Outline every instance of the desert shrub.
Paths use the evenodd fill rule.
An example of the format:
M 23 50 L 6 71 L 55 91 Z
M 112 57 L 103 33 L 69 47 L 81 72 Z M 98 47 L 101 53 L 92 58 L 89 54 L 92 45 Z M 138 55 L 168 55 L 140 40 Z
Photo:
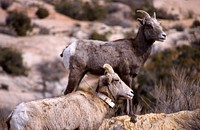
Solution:
M 192 47 L 186 46 L 184 46 L 182 47 L 177 48 L 177 49 L 180 53 L 177 58 L 178 59 L 173 62 L 173 64 L 176 66 L 180 66 L 182 68 L 187 69 L 186 74 L 191 75 L 191 76 L 195 81 L 195 79 L 199 79 L 200 77 L 200 53 L 199 48 Z
M 104 34 L 100 34 L 96 32 L 93 32 L 90 36 L 89 40 L 90 39 L 95 40 L 107 41 L 106 35 Z
M 156 18 L 161 19 L 162 19 L 177 20 L 178 18 L 178 16 L 176 15 L 167 13 L 164 9 L 160 8 L 162 9 L 159 9 L 155 8 L 152 2 L 150 1 L 146 1 L 145 3 L 140 6 L 133 5 L 131 6 L 133 11 L 135 12 L 137 9 L 142 9 L 149 13 L 151 15 L 153 15 L 154 11 L 156 14 Z M 136 18 L 140 17 L 138 15 L 140 14 L 136 14 L 135 17 Z
M 38 65 L 37 69 L 41 72 L 42 78 L 47 81 L 58 81 L 63 77 L 64 77 L 66 73 L 64 72 L 66 72 L 64 66 L 63 68 L 63 64 L 60 60 L 56 59 L 55 61 L 47 62 L 41 63 L 43 64 Z
M 181 24 L 177 24 L 172 27 L 172 28 L 177 30 L 175 31 L 180 31 L 178 32 L 184 31 L 184 26 Z
M 157 9 L 153 10 L 156 12 L 156 17 L 160 19 L 164 19 L 173 20 L 178 20 L 178 15 L 167 13 L 164 9 L 160 8 L 161 9 Z
M 200 26 L 200 21 L 198 20 L 194 20 L 191 26 L 191 28 L 195 28 Z
M 156 9 L 154 7 L 152 1 L 147 1 L 143 3 L 138 5 L 139 4 L 133 3 L 135 2 L 128 4 L 131 8 L 133 12 L 136 12 L 136 10 L 140 9 L 144 10 L 150 14 L 151 16 L 155 11 Z M 134 15 L 135 16 L 132 16 L 136 18 L 141 17 L 141 14 L 136 13 L 132 15 Z
M 165 50 L 165 51 L 158 53 L 152 56 L 151 62 L 148 64 L 146 66 L 147 71 L 149 71 L 153 76 L 156 81 L 153 82 L 157 83 L 161 80 L 166 83 L 168 83 L 170 79 L 170 73 L 169 69 L 170 69 L 172 65 L 174 60 L 178 60 L 176 59 L 178 54 L 177 50 Z
M 162 52 L 158 53 L 153 56 L 152 57 L 151 62 L 148 62 L 150 63 L 146 65 L 146 69 L 152 74 L 156 77 L 157 81 L 156 81 L 158 84 L 159 80 L 166 81 L 166 83 L 170 83 L 168 81 L 170 78 L 170 69 L 172 69 L 174 67 L 178 66 L 181 68 L 188 70 L 187 73 L 191 75 L 192 73 L 193 77 L 191 77 L 195 79 L 199 78 L 200 75 L 198 74 L 200 71 L 200 53 L 198 48 L 197 47 L 189 46 L 181 46 L 183 47 L 178 47 L 173 50 L 166 50 Z
M 165 93 L 171 93 L 169 92 L 173 89 L 178 89 L 176 88 L 172 88 L 178 86 L 179 84 L 181 88 L 180 83 L 175 81 L 175 79 L 178 80 L 183 81 L 180 79 L 176 79 L 176 78 L 180 78 L 185 79 L 185 77 L 187 77 L 187 81 L 186 79 L 185 82 L 192 83 L 199 80 L 200 78 L 200 56 L 199 47 L 200 45 L 192 45 L 194 44 L 193 42 L 191 46 L 184 46 L 175 48 L 172 50 L 166 50 L 153 55 L 150 59 L 150 60 L 145 66 L 136 78 L 137 78 L 137 82 L 140 93 L 139 96 L 139 105 L 141 109 L 142 114 L 150 112 L 155 112 L 151 110 L 153 110 L 155 106 L 155 98 L 157 99 L 153 93 L 156 86 L 162 86 L 164 87 L 160 87 L 161 89 L 165 87 L 166 90 L 159 90 L 160 91 L 168 91 Z M 175 69 L 173 68 L 178 68 L 179 71 L 175 73 L 174 71 L 170 71 Z M 184 69 L 184 73 L 180 72 Z M 185 105 L 185 110 L 188 109 Z M 160 93 L 162 92 L 157 92 Z M 168 111 L 170 110 L 165 110 Z M 179 73 L 179 77 L 178 76 Z
M 80 0 L 73 1 L 69 0 L 59 2 L 56 6 L 56 10 L 61 13 L 65 15 L 69 16 L 75 19 L 82 20 L 87 20 L 92 21 L 100 19 L 105 18 L 105 17 L 107 13 L 107 8 L 101 5 L 100 5 L 96 2 L 93 3 L 83 2 Z
M 22 13 L 16 12 L 11 12 L 6 19 L 6 23 L 7 25 L 12 27 L 19 36 L 25 36 L 29 30 L 30 31 L 32 29 L 31 24 L 31 19 L 26 15 Z
M 13 0 L 1 0 L 0 3 L 1 8 L 5 10 L 12 4 Z
M 195 48 L 200 49 L 200 39 L 198 38 L 194 39 L 191 43 L 191 45 Z
M 40 6 L 36 12 L 36 16 L 37 14 L 38 18 L 42 18 L 40 19 L 46 18 L 49 14 L 48 10 L 45 8 L 41 7 Z
M 170 14 L 168 13 L 163 9 L 162 8 L 160 9 L 155 8 L 152 0 L 144 0 L 140 2 L 139 2 L 132 0 L 111 0 L 114 2 L 120 2 L 125 4 L 129 6 L 130 6 L 130 7 L 134 13 L 135 11 L 136 13 L 136 10 L 140 9 L 144 10 L 150 14 L 150 15 L 154 15 L 153 14 L 155 11 L 156 13 L 157 18 L 162 19 L 167 19 L 174 20 L 178 19 L 178 16 L 176 15 Z M 135 18 L 141 17 L 140 16 L 140 14 L 135 13 L 133 14 Z
M 178 68 L 174 68 L 173 70 L 172 68 L 171 74 L 172 78 L 171 83 L 169 86 L 165 86 L 167 85 L 161 83 L 154 91 L 154 94 L 157 100 L 156 106 L 154 110 L 151 112 L 156 112 L 160 113 L 161 112 L 168 113 L 172 113 L 184 110 L 193 110 L 197 108 L 200 103 L 199 97 L 200 95 L 200 90 L 199 86 L 200 80 L 196 81 L 193 79 L 191 79 L 190 75 L 187 74 L 186 70 Z
M 3 69 L 3 70 L 9 74 L 14 75 L 26 75 L 27 71 L 27 69 L 23 64 L 23 59 L 21 53 L 19 51 L 9 48 L 0 48 L 0 65 Z
M 120 26 L 126 28 L 131 27 L 131 23 L 129 21 L 116 17 L 110 16 L 112 17 L 110 17 L 105 20 L 104 21 L 105 24 L 111 26 Z
M 155 84 L 155 87 L 151 90 L 149 91 L 142 88 L 139 97 L 139 104 L 135 107 L 137 107 L 137 114 L 156 113 L 172 113 L 184 110 L 193 110 L 199 107 L 200 101 L 199 97 L 200 95 L 200 79 L 196 80 L 192 78 L 192 75 L 187 74 L 187 69 L 184 69 L 180 67 L 176 67 L 171 69 L 170 68 L 169 74 L 171 77 L 168 84 L 167 84 L 162 80 L 161 79 L 159 83 Z M 142 81 L 146 82 L 146 79 Z M 149 80 L 152 81 L 152 79 Z M 153 84 L 148 84 L 151 85 Z

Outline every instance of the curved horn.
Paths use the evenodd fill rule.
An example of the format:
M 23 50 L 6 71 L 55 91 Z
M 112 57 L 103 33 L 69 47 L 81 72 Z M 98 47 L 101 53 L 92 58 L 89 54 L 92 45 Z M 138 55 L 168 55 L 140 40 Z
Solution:
M 138 10 L 135 12 L 144 14 L 147 18 L 151 18 L 151 17 L 146 11 L 142 10 Z
M 112 67 L 108 64 L 104 64 L 103 67 L 104 69 L 108 71 L 108 73 L 112 73 L 110 74 L 114 73 L 114 71 Z

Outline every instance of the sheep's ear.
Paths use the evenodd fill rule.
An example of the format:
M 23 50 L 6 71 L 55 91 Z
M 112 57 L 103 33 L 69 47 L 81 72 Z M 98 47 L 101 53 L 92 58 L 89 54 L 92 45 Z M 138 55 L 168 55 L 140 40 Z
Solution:
M 100 76 L 98 85 L 99 87 L 103 86 L 107 86 L 108 84 L 108 77 L 107 79 L 106 75 L 102 75 L 104 76 Z
M 145 24 L 145 19 L 137 18 L 137 22 L 138 20 L 140 24 L 143 25 Z
M 111 74 L 107 73 L 108 74 L 104 75 L 101 79 L 102 84 L 107 86 L 108 85 L 110 84 L 112 79 Z

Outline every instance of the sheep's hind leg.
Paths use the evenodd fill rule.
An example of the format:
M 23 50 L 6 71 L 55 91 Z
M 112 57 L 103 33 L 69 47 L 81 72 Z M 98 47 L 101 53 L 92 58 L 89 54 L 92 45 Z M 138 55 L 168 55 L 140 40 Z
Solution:
M 83 71 L 85 69 L 79 70 L 81 69 L 73 69 L 69 72 L 68 83 L 68 84 L 64 93 L 65 95 L 72 92 L 72 91 L 76 91 L 80 82 L 86 73 L 87 72 Z

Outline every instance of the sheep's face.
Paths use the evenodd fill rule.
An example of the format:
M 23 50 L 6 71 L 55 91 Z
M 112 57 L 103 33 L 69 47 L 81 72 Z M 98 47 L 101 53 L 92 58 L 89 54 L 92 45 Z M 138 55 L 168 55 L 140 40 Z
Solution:
M 145 21 L 143 25 L 144 30 L 144 34 L 147 40 L 160 41 L 164 41 L 166 38 L 166 33 L 163 31 L 161 26 L 159 22 L 154 18 L 146 18 L 144 19 Z
M 107 92 L 111 94 L 111 97 L 112 95 L 115 99 L 116 98 L 120 96 L 124 97 L 128 99 L 132 99 L 134 95 L 134 94 L 133 90 L 126 85 L 120 78 L 116 73 L 111 73 L 113 74 L 108 73 L 106 74 L 105 75 L 100 77 L 99 86 L 103 86 L 105 87 L 106 85 L 107 89 L 105 90 L 109 91 Z
M 156 14 L 154 12 L 154 16 L 152 17 L 145 11 L 141 10 L 137 10 L 138 13 L 141 13 L 145 15 L 146 16 L 142 19 L 138 18 L 138 21 L 141 23 L 144 33 L 146 39 L 152 41 L 164 41 L 166 38 L 166 34 L 162 29 L 161 25 L 160 24 L 157 20 L 156 18 Z

